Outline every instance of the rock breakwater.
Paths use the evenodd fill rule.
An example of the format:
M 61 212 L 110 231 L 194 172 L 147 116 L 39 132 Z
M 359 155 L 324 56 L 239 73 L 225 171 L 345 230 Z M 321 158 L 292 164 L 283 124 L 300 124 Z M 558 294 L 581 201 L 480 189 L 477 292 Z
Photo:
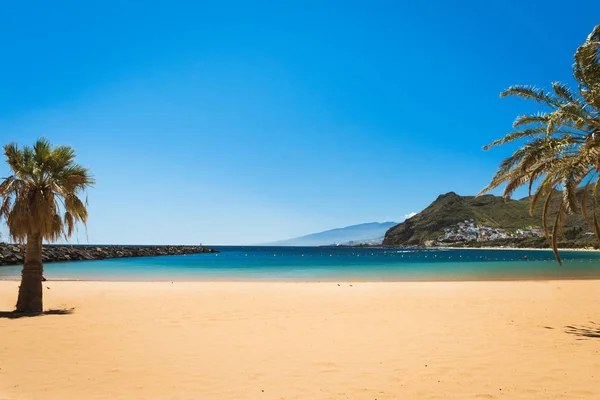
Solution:
M 144 257 L 208 253 L 218 253 L 217 250 L 201 246 L 129 246 L 107 245 L 43 245 L 42 258 L 43 263 L 54 262 L 76 261 L 89 260 L 98 260 L 116 258 Z M 22 264 L 25 256 L 25 246 L 14 244 L 0 243 L 0 265 L 11 265 Z

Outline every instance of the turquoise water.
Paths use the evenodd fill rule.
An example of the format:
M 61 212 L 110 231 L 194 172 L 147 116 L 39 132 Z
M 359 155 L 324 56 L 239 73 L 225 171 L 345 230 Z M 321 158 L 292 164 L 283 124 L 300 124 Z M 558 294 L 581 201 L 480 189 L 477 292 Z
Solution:
M 221 252 L 217 254 L 206 254 L 103 260 L 45 264 L 45 275 L 48 279 L 67 280 L 145 281 L 383 281 L 458 280 L 579 279 L 600 278 L 600 252 L 562 251 L 564 263 L 561 267 L 555 262 L 551 251 L 504 250 L 460 250 L 341 248 L 303 247 L 217 247 Z M 20 276 L 20 266 L 0 266 L 0 279 L 14 279 Z

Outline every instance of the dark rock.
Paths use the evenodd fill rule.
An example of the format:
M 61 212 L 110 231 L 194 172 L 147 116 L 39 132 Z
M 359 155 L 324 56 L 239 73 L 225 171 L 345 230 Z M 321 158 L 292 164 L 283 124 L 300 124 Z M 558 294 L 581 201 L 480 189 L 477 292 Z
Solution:
M 64 245 L 44 245 L 42 253 L 42 262 L 89 260 L 97 260 L 113 258 L 145 257 L 169 255 L 199 254 L 202 253 L 217 253 L 217 250 L 201 246 L 110 246 Z M 4 243 L 0 243 L 0 265 L 10 265 L 21 264 L 23 261 L 24 247 Z

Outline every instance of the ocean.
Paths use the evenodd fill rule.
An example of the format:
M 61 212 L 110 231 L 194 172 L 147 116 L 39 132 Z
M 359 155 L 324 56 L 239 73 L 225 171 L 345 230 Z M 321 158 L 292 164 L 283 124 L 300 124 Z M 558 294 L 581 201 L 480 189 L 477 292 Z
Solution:
M 551 251 L 541 250 L 417 249 L 362 248 L 217 246 L 219 254 L 205 254 L 51 263 L 44 264 L 44 275 L 52 280 L 152 281 L 410 281 L 501 280 L 600 279 L 600 252 L 562 251 L 563 266 L 557 264 Z M 0 270 L 0 279 L 19 279 L 21 266 L 2 266 Z

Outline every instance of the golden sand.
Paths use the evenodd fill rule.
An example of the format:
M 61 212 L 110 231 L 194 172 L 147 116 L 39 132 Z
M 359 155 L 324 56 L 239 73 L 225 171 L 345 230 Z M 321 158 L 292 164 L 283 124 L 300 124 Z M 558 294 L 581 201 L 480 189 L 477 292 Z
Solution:
M 600 321 L 600 281 L 381 283 L 155 283 L 45 282 L 46 308 L 75 308 L 72 314 L 12 319 L 0 318 L 0 399 L 313 399 L 600 399 L 600 339 L 580 335 L 600 333 L 600 327 L 589 321 Z M 4 281 L 0 283 L 0 310 L 10 310 L 14 304 L 18 283 Z M 575 333 L 566 333 L 567 325 L 576 325 Z

